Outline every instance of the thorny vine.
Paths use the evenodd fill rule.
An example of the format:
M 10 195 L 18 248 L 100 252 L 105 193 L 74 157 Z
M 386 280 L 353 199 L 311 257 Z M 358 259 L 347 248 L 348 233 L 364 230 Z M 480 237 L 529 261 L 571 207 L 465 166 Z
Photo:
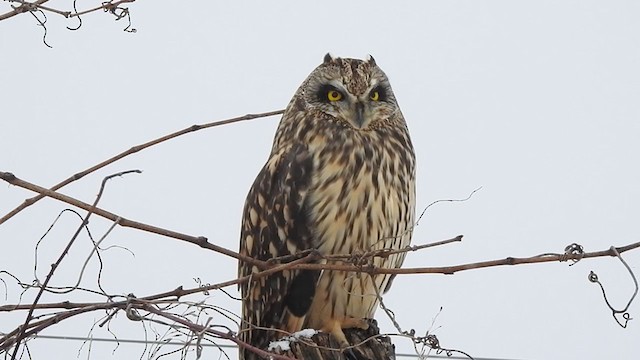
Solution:
M 77 18 L 78 22 L 77 27 L 71 27 L 67 26 L 67 29 L 72 31 L 79 30 L 82 25 L 82 20 L 81 16 L 101 10 L 114 16 L 116 21 L 126 19 L 128 24 L 122 31 L 133 33 L 138 31 L 132 27 L 130 11 L 128 7 L 124 7 L 123 4 L 135 2 L 137 0 L 114 0 L 104 1 L 94 7 L 78 11 L 77 6 L 77 0 L 72 0 L 72 10 L 62 10 L 44 5 L 50 0 L 38 0 L 30 2 L 25 0 L 2 0 L 9 3 L 12 10 L 5 13 L 0 13 L 0 21 L 5 20 L 17 15 L 25 13 L 30 13 L 36 20 L 39 26 L 43 27 L 43 42 L 47 47 L 52 48 L 47 42 L 47 36 L 48 30 L 46 25 L 47 21 L 47 17 L 45 12 L 56 14 L 68 19 Z
M 97 206 L 109 179 L 131 173 L 140 173 L 140 170 L 124 171 L 105 177 L 94 202 L 89 204 L 56 191 L 68 184 L 134 153 L 182 135 L 203 129 L 237 122 L 281 114 L 281 110 L 260 114 L 251 114 L 231 119 L 193 126 L 131 148 L 72 176 L 48 189 L 23 180 L 8 172 L 0 172 L 0 178 L 10 184 L 36 192 L 37 196 L 26 200 L 18 207 L 0 219 L 0 225 L 44 197 L 49 197 L 86 211 L 83 217 L 76 210 L 66 209 L 61 212 L 37 243 L 35 248 L 34 279 L 32 283 L 25 282 L 4 269 L 0 269 L 0 279 L 7 299 L 8 288 L 6 279 L 11 279 L 21 287 L 20 303 L 0 306 L 0 312 L 28 311 L 23 324 L 7 333 L 0 333 L 0 353 L 11 353 L 11 360 L 30 354 L 27 342 L 44 330 L 61 322 L 84 314 L 103 311 L 104 315 L 96 321 L 90 329 L 105 327 L 117 339 L 109 327 L 113 320 L 123 313 L 129 321 L 142 324 L 146 340 L 151 335 L 157 340 L 186 339 L 180 349 L 162 353 L 162 345 L 145 346 L 141 357 L 158 358 L 174 353 L 180 353 L 182 358 L 192 351 L 198 359 L 202 356 L 202 343 L 207 342 L 215 345 L 218 340 L 223 339 L 274 359 L 291 359 L 287 356 L 270 353 L 240 341 L 236 332 L 240 320 L 238 315 L 221 307 L 207 303 L 208 298 L 216 295 L 215 290 L 237 301 L 225 288 L 237 284 L 254 281 L 286 269 L 321 269 L 327 271 L 348 271 L 361 276 L 371 276 L 375 274 L 413 274 L 428 273 L 451 274 L 461 271 L 488 267 L 556 261 L 560 262 L 571 261 L 570 266 L 583 259 L 607 256 L 618 258 L 630 274 L 636 289 L 623 310 L 617 310 L 610 303 L 603 285 L 592 270 L 588 279 L 600 286 L 605 302 L 620 326 L 626 327 L 631 318 L 628 309 L 638 293 L 638 285 L 635 275 L 620 254 L 640 247 L 640 242 L 596 252 L 585 252 L 581 245 L 574 243 L 567 246 L 562 253 L 548 253 L 525 258 L 509 258 L 443 267 L 430 267 L 395 269 L 384 269 L 373 267 L 373 257 L 384 257 L 401 252 L 410 252 L 462 241 L 462 235 L 445 240 L 393 250 L 380 249 L 357 254 L 322 255 L 314 251 L 305 251 L 295 255 L 264 262 L 244 257 L 233 251 L 210 243 L 206 238 L 189 235 L 128 219 Z M 101 247 L 102 243 L 116 226 L 129 227 L 184 241 L 215 252 L 256 265 L 261 271 L 250 276 L 212 284 L 206 283 L 199 278 L 194 279 L 195 287 L 185 289 L 181 286 L 171 291 L 139 297 L 108 294 L 100 283 L 103 270 L 102 253 L 117 246 Z M 43 281 L 37 275 L 39 246 L 64 213 L 72 213 L 82 221 Z M 62 287 L 50 285 L 51 279 L 81 232 L 86 233 L 91 242 L 91 249 L 83 262 L 74 284 Z M 441 347 L 439 339 L 428 330 L 424 336 L 418 336 L 415 330 L 403 330 L 378 292 L 380 306 L 396 327 L 398 334 L 384 334 L 411 338 L 417 354 L 423 357 L 432 351 L 449 355 L 456 353 L 471 357 L 462 351 Z M 74 303 L 67 300 L 48 303 L 39 302 L 43 292 L 58 295 L 68 294 L 77 291 L 86 292 L 103 297 L 106 301 L 87 303 Z M 80 286 L 89 262 L 94 257 L 98 259 L 99 267 L 95 289 L 84 288 Z M 93 215 L 109 219 L 112 225 L 97 241 L 89 229 L 88 220 Z M 32 289 L 38 290 L 34 300 L 27 304 L 22 304 L 22 295 Z M 208 297 L 200 301 L 184 301 L 183 297 L 201 293 Z M 316 264 L 319 259 L 340 260 L 339 264 Z M 466 201 L 479 189 L 475 189 L 467 198 L 459 200 L 439 200 L 428 205 L 425 209 L 440 201 Z M 28 11 L 51 11 L 42 7 L 43 1 L 38 1 L 38 7 Z M 36 314 L 36 310 L 50 312 Z M 621 314 L 624 323 L 617 317 Z M 424 210 L 418 220 L 424 215 Z

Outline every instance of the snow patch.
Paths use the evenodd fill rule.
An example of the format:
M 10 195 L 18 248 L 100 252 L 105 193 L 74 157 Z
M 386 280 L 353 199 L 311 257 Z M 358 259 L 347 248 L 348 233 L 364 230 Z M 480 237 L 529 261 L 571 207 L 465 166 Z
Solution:
M 310 338 L 312 337 L 320 331 L 313 329 L 303 329 L 291 335 L 297 339 L 301 338 L 299 337 Z
M 281 340 L 277 341 L 273 341 L 269 343 L 268 351 L 281 351 L 285 352 L 290 350 L 290 341 L 288 340 Z
M 313 329 L 304 329 L 294 333 L 290 336 L 285 337 L 277 341 L 273 341 L 269 343 L 268 351 L 283 351 L 285 352 L 291 350 L 291 343 L 294 342 L 294 343 L 303 337 L 306 338 L 310 338 L 320 331 Z

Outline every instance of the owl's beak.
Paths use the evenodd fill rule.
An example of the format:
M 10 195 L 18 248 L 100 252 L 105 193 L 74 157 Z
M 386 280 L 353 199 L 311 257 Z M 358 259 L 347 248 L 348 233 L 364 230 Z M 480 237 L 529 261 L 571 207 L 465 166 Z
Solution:
M 358 101 L 355 104 L 355 122 L 359 128 L 362 128 L 365 122 L 364 115 L 364 105 L 362 102 Z

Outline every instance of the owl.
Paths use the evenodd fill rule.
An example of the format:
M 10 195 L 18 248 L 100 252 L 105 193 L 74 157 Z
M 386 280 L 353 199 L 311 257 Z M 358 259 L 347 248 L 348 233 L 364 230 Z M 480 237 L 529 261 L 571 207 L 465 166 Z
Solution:
M 240 253 L 264 261 L 313 249 L 321 255 L 354 254 L 383 249 L 401 249 L 410 244 L 415 214 L 415 155 L 406 124 L 386 75 L 370 56 L 365 60 L 334 57 L 328 53 L 322 62 L 303 82 L 288 105 L 279 124 L 268 160 L 253 183 L 246 200 L 241 228 Z M 239 340 L 265 350 L 270 342 L 302 329 L 311 328 L 331 333 L 343 347 L 349 346 L 342 329 L 368 327 L 364 319 L 373 318 L 378 302 L 377 294 L 388 291 L 393 279 L 391 275 L 321 270 L 287 270 L 240 285 L 242 297 L 242 310 Z M 406 253 L 396 253 L 386 257 L 374 257 L 372 263 L 379 268 L 399 268 Z M 247 276 L 260 271 L 255 265 L 239 261 L 239 276 Z M 240 359 L 253 359 L 259 357 L 249 350 L 240 348 Z M 322 259 L 317 263 L 348 264 L 347 260 L 342 261 Z

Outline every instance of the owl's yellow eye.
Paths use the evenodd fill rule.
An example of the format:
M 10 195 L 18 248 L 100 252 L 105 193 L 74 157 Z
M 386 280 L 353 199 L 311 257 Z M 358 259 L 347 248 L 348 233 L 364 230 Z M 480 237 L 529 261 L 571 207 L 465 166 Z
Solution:
M 329 90 L 327 93 L 327 97 L 329 101 L 337 101 L 341 100 L 343 96 L 339 91 L 335 90 Z
M 377 91 L 372 91 L 370 95 L 370 99 L 373 101 L 379 101 L 380 97 L 379 92 Z

